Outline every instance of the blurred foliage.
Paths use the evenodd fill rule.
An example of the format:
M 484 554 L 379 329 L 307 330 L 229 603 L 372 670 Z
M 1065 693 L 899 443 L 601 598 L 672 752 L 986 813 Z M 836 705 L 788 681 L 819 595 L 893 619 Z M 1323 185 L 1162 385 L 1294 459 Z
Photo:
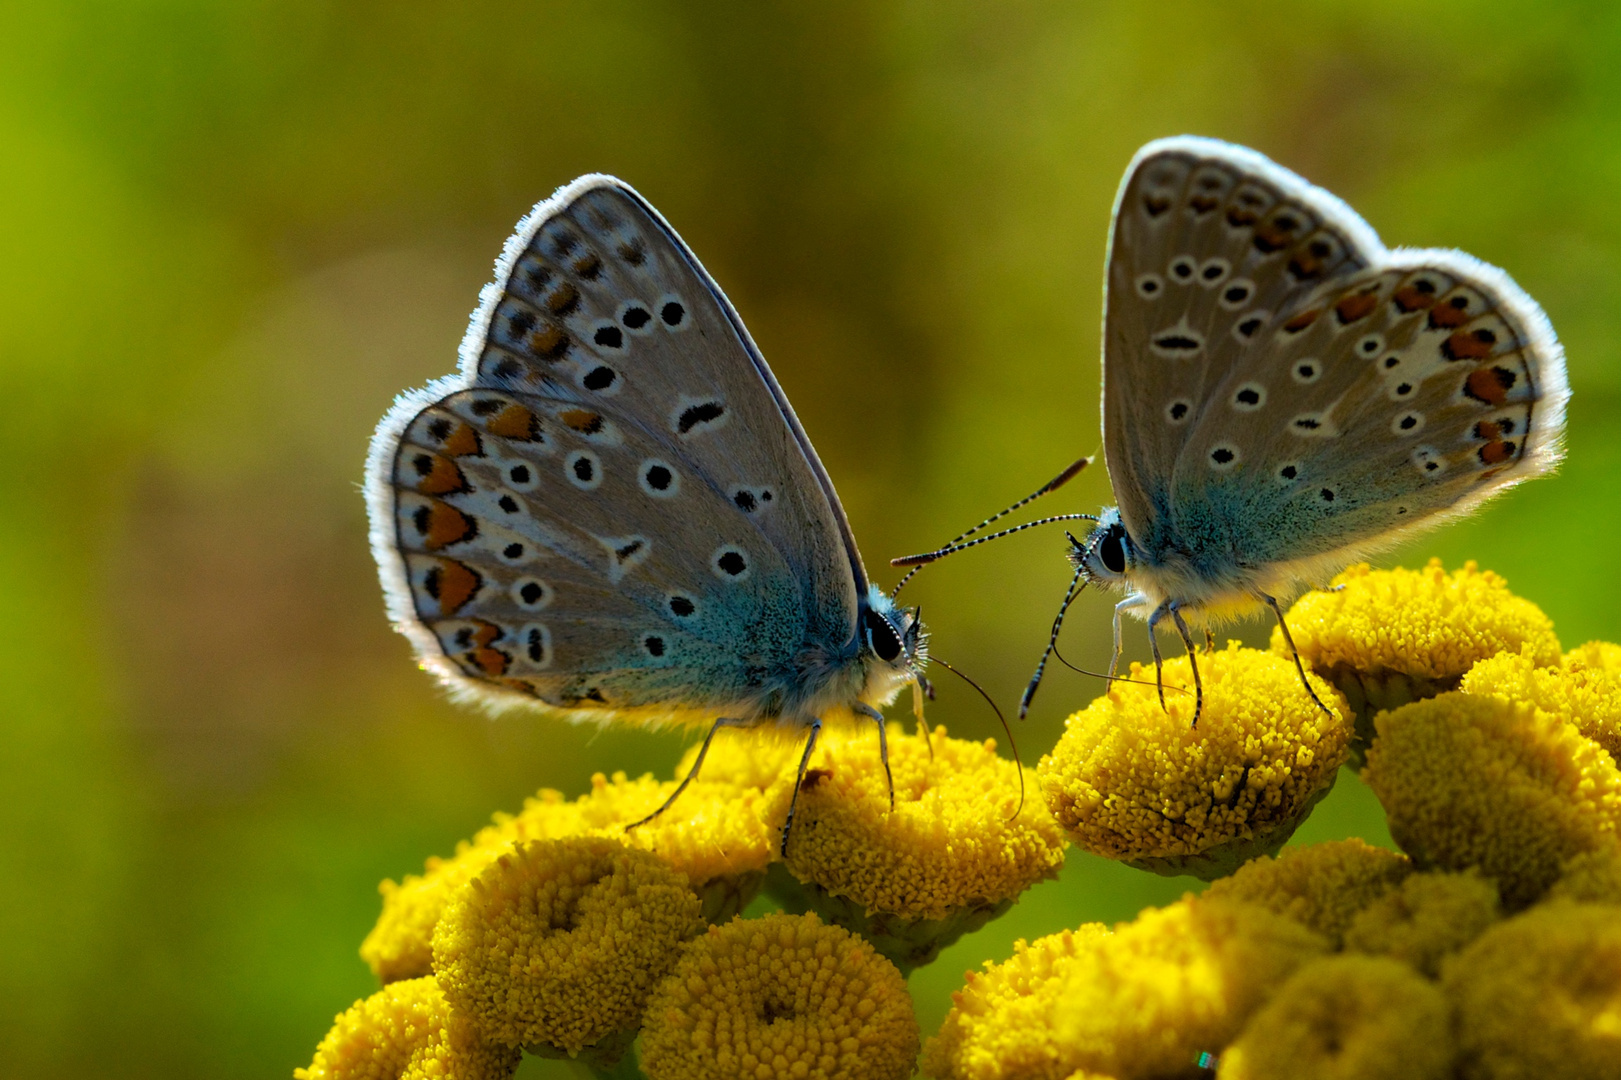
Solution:
M 0 792 L 0 1037 L 9 1076 L 287 1077 L 340 1010 L 371 987 L 355 949 L 377 912 L 376 881 L 412 870 L 542 784 L 579 794 L 594 770 L 670 768 L 682 742 L 675 734 L 586 730 L 530 717 L 489 720 L 446 704 L 383 619 L 356 486 L 368 433 L 396 391 L 450 371 L 467 314 L 508 229 L 532 203 L 581 171 L 610 171 L 631 180 L 681 229 L 742 310 L 833 473 L 879 580 L 887 557 L 931 546 L 1097 447 L 1096 378 L 1101 265 L 1112 195 L 1129 155 L 1148 138 L 1188 131 L 1249 143 L 1350 200 L 1392 244 L 1455 245 L 1505 267 L 1544 304 L 1568 347 L 1575 394 L 1567 467 L 1385 561 L 1477 558 L 1551 613 L 1566 645 L 1610 635 L 1621 566 L 1606 559 L 1617 530 L 1621 365 L 1603 320 L 1621 305 L 1621 9 L 1599 3 L 1340 0 L 1318 4 L 943 2 L 474 4 L 63 0 L 0 7 L 0 393 L 7 404 L 0 483 Z M 1067 577 L 1058 535 L 1028 535 L 932 568 L 915 584 L 941 653 L 1010 704 L 1028 675 Z M 1076 854 L 1063 875 L 911 979 L 925 1031 L 937 1026 L 964 968 L 1009 955 L 1012 941 L 1170 900 L 1187 887 Z M 1032 763 L 1099 683 L 1056 674 L 1017 736 Z M 1366 789 L 1349 776 L 1298 837 L 1303 842 L 1381 829 Z M 1067 654 L 1093 667 L 1106 663 L 1107 600 L 1087 594 L 1070 617 Z M 958 735 L 1001 735 L 969 691 L 946 682 L 933 715 Z M 1109 501 L 1101 468 L 1053 501 L 1078 510 Z

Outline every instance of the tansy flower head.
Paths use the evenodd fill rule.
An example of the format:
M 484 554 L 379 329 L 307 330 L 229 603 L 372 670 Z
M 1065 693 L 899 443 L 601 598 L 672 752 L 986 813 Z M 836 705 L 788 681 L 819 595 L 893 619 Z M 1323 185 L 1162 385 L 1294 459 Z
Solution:
M 1068 1072 L 1069 1051 L 1055 1040 L 1050 1021 L 1056 1002 L 1055 993 L 1076 957 L 1111 932 L 1101 923 L 1091 923 L 1028 943 L 1016 941 L 1014 956 L 1000 965 L 985 961 L 983 973 L 967 972 L 965 988 L 952 994 L 953 1006 L 937 1035 L 930 1038 L 924 1048 L 922 1071 L 939 1080 L 1023 1080 L 1034 1077 L 1061 1077 Z
M 1529 651 L 1502 654 L 1479 661 L 1463 678 L 1460 689 L 1467 693 L 1499 696 L 1511 700 L 1527 702 L 1574 725 L 1577 730 L 1603 747 L 1616 760 L 1621 761 L 1621 667 L 1607 667 L 1619 649 L 1607 643 L 1593 642 L 1569 653 L 1557 667 L 1539 666 Z
M 341 1014 L 317 1048 L 311 1066 L 294 1070 L 295 1080 L 504 1080 L 516 1071 L 521 1055 L 518 1050 L 486 1043 L 467 1020 L 453 1013 L 432 976 L 395 982 Z
M 1536 1078 L 1540 1080 L 1584 1080 L 1621 1075 L 1621 907 L 1553 901 L 1495 925 L 1464 950 L 1443 963 L 1442 985 L 1454 1004 L 1460 1052 L 1460 1075 L 1469 1078 Z
M 472 1016 L 487 1039 L 511 1046 L 546 1045 L 574 1053 L 634 1025 L 654 984 L 674 965 L 682 943 L 702 929 L 699 904 L 683 876 L 649 854 L 605 838 L 576 838 L 523 844 L 498 858 L 451 901 L 433 935 L 434 965 L 437 979 L 455 1008 Z
M 1254 903 L 1294 920 L 1325 937 L 1337 948 L 1358 912 L 1399 885 L 1412 871 L 1411 861 L 1398 853 L 1369 845 L 1358 838 L 1295 848 L 1275 858 L 1261 857 L 1246 864 L 1230 877 L 1215 881 L 1203 895 L 1210 900 L 1229 899 Z
M 1497 884 L 1504 902 L 1513 909 L 1534 901 L 1559 875 L 1561 863 L 1569 857 L 1615 844 L 1621 809 L 1621 776 L 1610 756 L 1559 718 L 1524 702 L 1455 692 L 1379 714 L 1364 776 L 1387 811 L 1391 835 L 1420 867 L 1461 870 L 1476 866 Z
M 1448 1080 L 1454 1054 L 1447 1001 L 1438 989 L 1403 964 L 1387 958 L 1345 955 L 1319 959 L 1298 969 L 1255 1014 L 1235 1043 L 1221 1054 L 1219 1076 L 1224 1080 Z
M 1375 713 L 1452 689 L 1476 661 L 1507 651 L 1518 653 L 1524 646 L 1535 663 L 1545 666 L 1558 664 L 1560 647 L 1549 619 L 1533 604 L 1510 593 L 1503 578 L 1470 562 L 1449 576 L 1436 558 L 1422 570 L 1374 571 L 1366 563 L 1351 567 L 1334 579 L 1337 591 L 1311 591 L 1293 605 L 1286 619 L 1301 658 L 1345 692 L 1359 726 L 1356 764 L 1360 764 Z M 1282 656 L 1290 653 L 1282 634 L 1274 629 L 1271 645 Z
M 361 946 L 361 956 L 382 983 L 426 975 L 431 971 L 433 929 L 449 900 L 473 878 L 517 841 L 563 837 L 584 831 L 577 808 L 556 791 L 544 789 L 527 801 L 519 815 L 496 814 L 493 824 L 479 831 L 471 841 L 462 841 L 451 858 L 429 857 L 423 875 L 406 875 L 400 883 L 385 879 L 380 886 L 384 910 Z
M 1108 693 L 1068 719 L 1063 737 L 1038 766 L 1038 782 L 1054 815 L 1076 843 L 1086 850 L 1165 874 L 1191 873 L 1209 879 L 1228 873 L 1257 853 L 1277 850 L 1331 786 L 1340 765 L 1346 760 L 1352 731 L 1341 696 L 1315 676 L 1311 685 L 1336 714 L 1326 716 L 1304 691 L 1293 663 L 1273 654 L 1232 645 L 1198 660 L 1206 701 L 1198 727 L 1192 727 L 1194 696 L 1169 690 L 1193 685 L 1186 657 L 1169 660 L 1164 669 L 1167 710 L 1160 708 L 1152 671 L 1133 665 L 1134 683 L 1115 683 Z
M 808 1080 L 898 1080 L 911 1074 L 920 1039 L 911 1001 L 899 972 L 867 943 L 839 927 L 825 925 L 814 915 L 777 914 L 754 920 L 737 919 L 694 940 L 675 969 L 659 985 L 647 1007 L 641 1043 L 641 1064 L 650 1080 L 756 1080 L 769 1077 L 793 1077 Z
M 1124 1078 L 1184 1076 L 1199 1054 L 1228 1045 L 1249 1017 L 1299 966 L 1325 953 L 1329 943 L 1298 924 L 1257 906 L 1239 902 L 1190 898 L 1162 909 L 1149 909 L 1108 936 L 1095 938 L 1071 962 L 1050 991 L 1052 1035 L 1042 1034 L 1064 1048 L 1065 1065 Z
M 1546 898 L 1621 905 L 1621 847 L 1607 847 L 1599 850 L 1581 853 L 1566 860 L 1561 867 L 1559 877 L 1547 892 Z
M 947 738 L 944 728 L 933 729 L 932 751 L 921 736 L 895 738 L 890 741 L 890 763 L 896 791 L 893 811 L 872 727 L 825 730 L 801 795 L 785 865 L 803 889 L 778 890 L 788 907 L 810 907 L 831 921 L 862 934 L 903 970 L 932 960 L 941 948 L 1004 911 L 1020 892 L 1057 871 L 1067 842 L 1043 805 L 1031 798 L 1018 813 L 1019 781 L 1015 762 L 997 756 L 993 739 L 981 743 Z
M 1408 877 L 1401 885 L 1359 912 L 1345 935 L 1345 948 L 1365 953 L 1385 955 L 1405 962 L 1431 978 L 1438 975 L 1442 958 L 1469 943 L 1500 918 L 1500 903 L 1495 885 L 1474 873 L 1417 873 Z
M 424 875 L 407 875 L 401 883 L 382 882 L 383 912 L 360 952 L 382 982 L 418 976 L 431 970 L 431 933 L 446 905 L 470 880 L 517 842 L 585 835 L 615 838 L 653 852 L 688 876 L 703 905 L 705 918 L 713 922 L 730 918 L 754 897 L 771 856 L 791 792 L 793 747 L 761 731 L 731 732 L 718 732 L 699 778 L 691 783 L 671 811 L 628 833 L 624 827 L 654 811 L 675 789 L 677 781 L 594 775 L 591 792 L 570 803 L 557 791 L 542 790 L 516 815 L 501 814 L 448 858 L 429 858 Z M 683 778 L 698 750 L 693 747 L 674 773 Z

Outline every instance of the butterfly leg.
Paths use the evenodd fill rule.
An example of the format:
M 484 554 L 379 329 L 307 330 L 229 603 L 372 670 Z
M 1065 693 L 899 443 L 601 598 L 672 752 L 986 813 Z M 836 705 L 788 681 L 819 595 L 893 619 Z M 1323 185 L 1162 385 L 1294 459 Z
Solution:
M 798 768 L 789 808 L 781 831 L 779 853 L 786 858 L 788 840 L 799 797 L 807 769 L 822 726 L 821 718 L 817 718 L 811 723 L 807 740 Z
M 919 675 L 913 680 L 912 689 L 912 694 L 914 713 L 919 732 L 923 737 L 928 748 L 931 761 L 934 756 L 931 735 L 924 714 L 924 701 L 925 693 L 923 676 Z
M 1125 611 L 1147 605 L 1147 598 L 1140 594 L 1133 594 L 1115 605 L 1113 617 L 1113 651 L 1108 676 L 1112 681 L 1116 676 L 1123 649 L 1122 636 L 1122 618 Z
M 1164 712 L 1168 712 L 1164 696 L 1163 673 L 1162 669 L 1163 665 L 1162 656 L 1157 642 L 1156 629 L 1158 623 L 1170 610 L 1169 600 L 1159 606 L 1150 616 L 1147 623 L 1152 655 L 1155 663 L 1156 671 L 1156 679 L 1159 701 Z
M 1299 676 L 1307 692 L 1319 709 L 1331 717 L 1335 715 L 1318 697 L 1308 680 L 1299 654 L 1285 621 L 1283 612 L 1276 599 L 1269 595 L 1262 593 L 1258 597 L 1273 610 L 1286 643 L 1289 647 Z
M 1213 654 L 1215 647 L 1215 637 L 1213 631 L 1207 626 L 1205 629 L 1206 646 L 1205 651 L 1207 655 Z
M 624 831 L 628 832 L 655 819 L 667 810 L 697 776 L 706 756 L 712 740 L 718 730 L 724 727 L 734 726 L 743 727 L 749 726 L 749 722 L 740 719 L 719 717 L 705 737 L 694 763 L 673 793 L 655 811 L 643 818 L 626 826 Z
M 856 712 L 873 719 L 877 725 L 879 737 L 881 761 L 886 775 L 891 812 L 895 806 L 895 795 L 892 775 L 888 758 L 886 721 L 882 713 L 862 702 L 856 702 L 852 709 Z
M 1195 684 L 1195 710 L 1191 726 L 1195 727 L 1202 712 L 1202 683 L 1197 665 L 1196 649 L 1187 625 L 1181 613 L 1179 604 L 1171 603 L 1170 614 L 1183 641 Z

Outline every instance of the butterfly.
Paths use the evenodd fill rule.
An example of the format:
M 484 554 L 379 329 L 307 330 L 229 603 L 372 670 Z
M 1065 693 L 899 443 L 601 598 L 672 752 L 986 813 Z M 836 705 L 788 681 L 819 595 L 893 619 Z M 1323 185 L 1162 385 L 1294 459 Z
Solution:
M 770 724 L 809 731 L 798 769 L 802 778 L 826 715 L 854 713 L 875 720 L 888 771 L 883 707 L 909 682 L 920 711 L 927 638 L 915 610 L 899 608 L 869 580 L 835 489 L 792 408 L 729 300 L 664 218 L 630 186 L 612 177 L 588 174 L 563 187 L 524 218 L 506 244 L 461 345 L 459 372 L 399 396 L 373 435 L 365 474 L 371 541 L 391 620 L 454 696 L 494 707 L 529 706 L 578 722 L 709 725 L 699 756 L 660 814 L 696 776 L 716 730 Z M 786 850 L 793 806 L 780 836 Z
M 1020 705 L 1027 712 L 1072 599 L 1089 583 L 1127 593 L 1114 609 L 1112 679 L 1119 664 L 1123 613 L 1146 617 L 1157 672 L 1162 664 L 1155 630 L 1168 617 L 1193 661 L 1196 724 L 1203 698 L 1189 625 L 1210 623 L 1269 608 L 1294 652 L 1281 604 L 1356 560 L 1472 510 L 1514 484 L 1550 471 L 1560 459 L 1568 389 L 1563 352 L 1542 309 L 1502 271 L 1454 249 L 1386 249 L 1373 229 L 1343 201 L 1246 147 L 1188 135 L 1150 142 L 1132 159 L 1116 198 L 1105 270 L 1102 413 L 1104 458 L 1118 504 L 1097 515 L 1066 514 L 1030 524 L 1087 518 L 1096 525 L 1083 541 L 1070 536 L 1067 554 L 1075 571 L 1046 649 Z M 1017 528 L 897 561 L 915 567 Z M 1083 459 L 1003 515 L 1062 485 L 1087 462 Z

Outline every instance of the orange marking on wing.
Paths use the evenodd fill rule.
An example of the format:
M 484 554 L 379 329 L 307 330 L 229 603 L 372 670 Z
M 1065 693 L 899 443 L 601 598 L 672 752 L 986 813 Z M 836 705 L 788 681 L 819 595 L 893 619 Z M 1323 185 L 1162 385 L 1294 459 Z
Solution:
M 441 447 L 445 453 L 453 457 L 482 455 L 482 446 L 476 431 L 466 423 L 458 423 L 456 428 L 441 442 Z
M 435 550 L 469 539 L 476 535 L 477 527 L 475 520 L 444 502 L 434 501 L 416 511 L 415 524 L 428 549 Z
M 502 678 L 497 680 L 501 684 L 512 690 L 530 697 L 539 697 L 538 692 L 533 685 L 521 679 L 509 678 Z
M 580 297 L 577 289 L 570 283 L 564 282 L 548 295 L 545 302 L 552 313 L 558 316 L 565 316 L 573 312 L 578 306 Z
M 1378 305 L 1379 301 L 1377 290 L 1370 290 L 1344 298 L 1335 305 L 1336 316 L 1343 326 L 1368 316 Z
M 472 632 L 469 639 L 474 649 L 485 649 L 501 635 L 501 628 L 485 620 L 475 619 L 471 621 L 475 628 Z
M 493 678 L 504 675 L 510 662 L 510 658 L 504 653 L 496 649 L 484 647 L 469 651 L 466 656 L 469 661 L 476 666 L 488 677 Z
M 424 494 L 439 495 L 465 491 L 469 489 L 466 479 L 456 464 L 447 458 L 438 455 L 420 454 L 417 459 L 425 457 L 430 459 L 430 469 L 425 475 L 421 475 L 415 489 Z
M 546 323 L 540 328 L 533 331 L 528 335 L 527 342 L 529 349 L 542 359 L 549 361 L 560 360 L 567 352 L 571 343 L 569 336 L 563 328 L 553 323 Z
M 1292 234 L 1293 230 L 1282 229 L 1274 223 L 1268 222 L 1258 227 L 1255 231 L 1252 243 L 1262 253 L 1269 254 L 1278 250 L 1287 244 Z
M 1398 308 L 1405 313 L 1411 313 L 1429 307 L 1435 303 L 1436 298 L 1433 291 L 1426 291 L 1410 285 L 1398 289 L 1393 295 L 1393 300 Z
M 1496 334 L 1486 327 L 1473 331 L 1458 331 L 1449 336 L 1441 347 L 1443 355 L 1450 360 L 1475 360 L 1484 359 L 1490 356 L 1496 343 Z
M 1449 329 L 1461 326 L 1472 318 L 1466 307 L 1459 307 L 1449 301 L 1448 303 L 1438 304 L 1431 308 L 1428 323 L 1431 328 L 1445 328 Z
M 1473 399 L 1495 406 L 1503 404 L 1507 398 L 1507 392 L 1517 379 L 1515 373 L 1502 367 L 1484 367 L 1471 372 L 1465 383 L 1465 393 Z
M 474 570 L 458 562 L 442 558 L 424 577 L 424 591 L 439 604 L 440 615 L 452 615 L 469 601 L 478 591 L 482 583 L 481 576 Z
M 1214 198 L 1206 195 L 1194 195 L 1189 200 L 1189 204 L 1197 213 L 1202 214 L 1216 208 L 1219 202 Z
M 1512 459 L 1516 448 L 1513 442 L 1499 439 L 1488 443 L 1479 449 L 1478 456 L 1483 463 L 1489 465 L 1499 465 Z
M 1148 214 L 1152 217 L 1156 217 L 1170 207 L 1170 202 L 1168 198 L 1156 196 L 1144 196 L 1144 206 Z
M 491 433 L 507 439 L 519 441 L 534 441 L 540 435 L 540 424 L 538 419 L 531 411 L 516 403 L 510 403 L 486 423 L 486 429 Z
M 585 409 L 569 409 L 558 414 L 559 418 L 566 425 L 572 429 L 585 434 L 595 434 L 601 431 L 603 426 L 603 420 L 600 414 Z
M 1498 439 L 1502 433 L 1500 425 L 1493 421 L 1482 421 L 1475 426 L 1474 433 L 1477 438 L 1490 441 Z
M 1313 309 L 1296 315 L 1283 324 L 1283 330 L 1292 333 L 1297 333 L 1312 325 L 1322 313 L 1322 309 Z

